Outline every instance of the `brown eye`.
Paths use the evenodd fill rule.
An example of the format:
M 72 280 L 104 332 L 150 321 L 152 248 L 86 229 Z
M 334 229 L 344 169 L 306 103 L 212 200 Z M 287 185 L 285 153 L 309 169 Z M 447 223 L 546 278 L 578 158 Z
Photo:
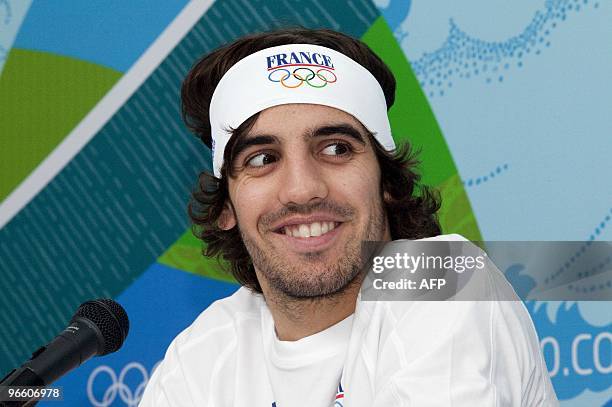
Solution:
M 246 163 L 247 166 L 252 167 L 262 167 L 277 161 L 277 159 L 274 155 L 267 153 L 260 153 L 250 158 Z
M 350 146 L 348 144 L 344 143 L 333 143 L 324 148 L 322 151 L 323 154 L 331 156 L 341 156 L 346 155 L 352 151 Z

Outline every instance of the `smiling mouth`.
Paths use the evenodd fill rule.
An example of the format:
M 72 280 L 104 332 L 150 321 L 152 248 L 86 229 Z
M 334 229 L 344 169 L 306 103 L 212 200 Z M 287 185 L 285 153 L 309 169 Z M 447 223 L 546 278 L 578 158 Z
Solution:
M 338 222 L 328 221 L 330 222 L 315 222 L 303 224 L 299 224 L 286 226 L 276 231 L 278 233 L 286 235 L 291 237 L 306 238 L 317 237 L 322 236 L 330 232 L 342 223 Z

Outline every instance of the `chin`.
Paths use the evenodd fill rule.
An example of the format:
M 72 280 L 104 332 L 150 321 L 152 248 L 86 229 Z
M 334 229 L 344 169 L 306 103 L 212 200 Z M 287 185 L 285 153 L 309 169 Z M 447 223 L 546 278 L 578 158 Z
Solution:
M 302 279 L 296 278 L 283 278 L 270 280 L 271 285 L 288 296 L 294 298 L 317 298 L 335 295 L 344 291 L 354 283 L 358 277 L 360 273 L 329 273 L 338 265 L 320 266 L 313 268 L 307 268 L 301 271 L 297 275 L 307 277 Z

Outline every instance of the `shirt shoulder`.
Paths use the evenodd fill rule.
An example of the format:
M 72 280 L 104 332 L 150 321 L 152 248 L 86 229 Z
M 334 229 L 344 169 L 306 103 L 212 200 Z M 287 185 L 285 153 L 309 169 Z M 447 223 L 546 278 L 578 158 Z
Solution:
M 367 329 L 359 354 L 361 358 L 365 358 L 363 365 L 373 367 L 369 375 L 374 398 L 372 405 L 399 405 L 407 402 L 411 405 L 435 405 L 472 406 L 477 399 L 479 405 L 498 406 L 538 406 L 542 407 L 559 406 L 541 352 L 536 332 L 526 309 L 521 301 L 468 301 L 454 302 L 430 301 L 403 303 L 408 311 L 399 315 L 388 307 L 401 304 L 384 304 L 385 310 L 378 315 L 376 309 L 370 321 L 377 333 Z
M 440 405 L 468 406 L 478 399 L 483 405 L 534 406 L 553 406 L 558 405 L 542 355 L 536 331 L 527 310 L 501 272 L 493 264 L 488 271 L 474 280 L 476 289 L 486 291 L 483 300 L 445 301 L 380 301 L 358 307 L 362 314 L 360 319 L 367 321 L 363 355 L 369 355 L 371 360 L 366 365 L 377 366 L 375 375 L 377 394 L 390 400 L 411 400 L 415 405 L 426 404 L 434 398 Z M 443 235 L 424 240 L 470 242 L 459 235 Z
M 176 337 L 177 346 L 184 347 L 189 347 L 192 343 L 200 341 L 210 336 L 218 336 L 218 332 L 240 324 L 242 320 L 250 318 L 260 318 L 261 307 L 264 302 L 261 296 L 250 291 L 246 287 L 241 287 L 235 293 L 228 297 L 215 301 L 196 318 L 193 323 Z
M 210 389 L 224 389 L 222 385 L 214 384 L 218 376 L 231 377 L 235 372 L 235 358 L 239 334 L 244 335 L 246 331 L 258 330 L 263 299 L 259 296 L 242 287 L 231 296 L 214 302 L 196 318 L 192 324 L 178 335 L 170 344 L 163 359 L 155 370 L 145 390 L 140 406 L 144 407 L 154 406 L 158 407 L 170 405 L 175 406 L 209 405 Z M 226 394 L 215 394 L 216 399 L 230 399 L 233 395 L 229 390 Z

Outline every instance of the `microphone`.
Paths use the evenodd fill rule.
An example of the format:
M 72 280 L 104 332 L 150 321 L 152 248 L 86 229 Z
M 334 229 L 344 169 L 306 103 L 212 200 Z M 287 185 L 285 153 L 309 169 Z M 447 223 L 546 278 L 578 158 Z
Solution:
M 72 318 L 68 327 L 57 336 L 48 344 L 40 348 L 33 353 L 31 358 L 20 367 L 11 371 L 0 382 L 0 387 L 7 386 L 45 386 L 50 384 L 66 373 L 75 368 L 94 356 L 100 356 L 115 352 L 123 345 L 129 330 L 129 321 L 125 310 L 116 302 L 111 299 L 97 299 L 82 303 Z M 0 407 L 4 403 L 0 400 Z

